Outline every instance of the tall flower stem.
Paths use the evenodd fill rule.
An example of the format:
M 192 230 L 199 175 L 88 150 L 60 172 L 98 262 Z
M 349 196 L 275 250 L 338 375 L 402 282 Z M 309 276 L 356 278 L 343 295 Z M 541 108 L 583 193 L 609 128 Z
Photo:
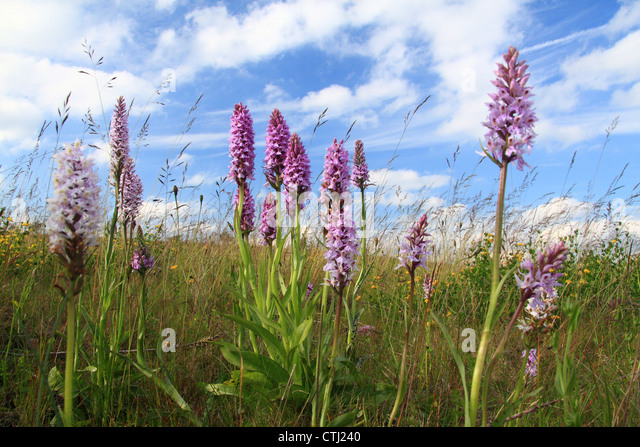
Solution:
M 146 331 L 146 282 L 143 274 L 142 281 L 142 287 L 139 300 L 139 305 L 140 311 L 138 325 L 138 329 L 136 351 L 137 360 L 141 365 L 146 367 L 146 364 L 144 348 L 144 339 Z
M 410 292 L 408 301 L 405 305 L 404 311 L 405 337 L 399 377 L 398 389 L 395 402 L 390 416 L 388 425 L 392 426 L 394 420 L 398 412 L 405 395 L 406 366 L 411 325 L 410 315 L 413 308 L 413 303 L 415 288 L 415 271 L 419 266 L 426 267 L 426 260 L 429 253 L 427 250 L 430 241 L 427 238 L 431 235 L 426 232 L 427 224 L 427 214 L 424 214 L 411 228 L 408 235 L 405 236 L 401 244 L 399 259 L 399 264 L 397 268 L 401 267 L 405 268 L 410 277 Z
M 245 205 L 245 187 L 243 181 L 238 186 L 238 201 L 235 212 L 234 219 L 234 226 L 243 266 L 241 270 L 241 281 L 248 281 L 253 297 L 258 298 L 256 276 L 252 258 L 249 249 L 245 233 L 242 229 L 242 223 L 243 209 Z M 250 338 L 254 351 L 259 352 L 254 332 L 249 332 Z M 243 304 L 243 307 L 247 316 L 249 311 L 247 306 Z M 260 302 L 256 299 L 258 303 Z
M 325 272 L 325 277 L 324 286 L 322 292 L 320 323 L 320 329 L 317 349 L 316 362 L 315 385 L 314 384 L 315 394 L 314 401 L 312 405 L 312 426 L 315 427 L 318 423 L 318 415 L 320 391 L 321 365 L 323 364 L 324 352 L 324 334 L 323 334 L 328 296 L 329 286 L 328 288 L 329 272 Z
M 405 397 L 406 385 L 406 367 L 409 342 L 409 336 L 411 327 L 410 312 L 413 307 L 415 284 L 415 270 L 409 270 L 410 280 L 410 290 L 408 306 L 405 306 L 404 316 L 405 324 L 405 336 L 399 378 L 398 390 L 393 408 L 389 420 L 388 426 L 391 427 L 398 412 L 401 404 Z
M 500 279 L 500 260 L 502 244 L 502 235 L 504 212 L 505 195 L 507 175 L 508 163 L 502 163 L 500 170 L 499 191 L 497 203 L 495 228 L 494 237 L 494 242 L 492 264 L 492 275 L 491 290 L 495 290 L 498 286 Z
M 365 198 L 365 193 L 364 189 L 360 189 L 361 197 L 361 211 L 362 227 L 361 248 L 362 264 L 363 266 L 362 271 L 366 270 L 365 269 L 366 263 L 366 253 L 367 255 L 366 246 L 367 239 L 366 236 L 366 232 L 367 228 L 366 226 L 367 218 Z
M 300 210 L 296 199 L 294 223 L 291 234 L 291 271 L 290 286 L 291 290 L 290 309 L 292 312 L 296 321 L 299 319 L 301 302 L 299 300 L 298 284 L 300 275 L 300 267 L 301 261 L 300 257 L 301 253 L 300 226 L 299 218 Z
M 326 418 L 330 402 L 330 398 L 333 387 L 333 383 L 335 379 L 337 363 L 336 362 L 339 346 L 341 311 L 343 303 L 342 302 L 342 290 L 337 292 L 336 309 L 334 325 L 334 329 L 330 359 L 330 375 L 327 385 L 326 383 L 323 405 L 320 422 L 320 426 L 322 427 L 326 426 Z
M 494 320 L 494 315 L 497 305 L 498 298 L 500 290 L 500 260 L 502 240 L 502 230 L 507 172 L 508 164 L 504 162 L 500 166 L 500 173 L 499 190 L 497 204 L 492 263 L 492 273 L 491 292 L 488 310 L 486 316 L 477 355 L 472 379 L 472 383 L 470 395 L 470 423 L 473 427 L 476 421 L 476 417 L 485 359 L 487 355 L 488 346 L 491 338 Z
M 517 308 L 497 347 L 490 360 L 487 367 L 487 377 L 491 377 L 491 373 L 496 360 L 502 351 L 507 340 L 508 336 L 515 324 L 519 315 L 524 307 L 525 304 L 528 297 L 524 293 L 520 300 Z M 487 403 L 489 380 L 485 380 L 483 384 L 482 397 L 483 406 L 482 409 L 482 425 L 486 427 L 487 421 Z
M 65 363 L 64 405 L 64 426 L 73 426 L 73 383 L 75 356 L 76 332 L 77 316 L 76 309 L 77 303 L 73 285 L 67 300 L 67 347 Z
M 364 188 L 360 188 L 361 202 L 361 216 L 362 222 L 360 244 L 361 267 L 353 291 L 351 302 L 351 312 L 349 318 L 349 330 L 347 340 L 347 351 L 350 351 L 352 347 L 352 340 L 356 331 L 354 321 L 356 314 L 356 309 L 357 297 L 368 272 L 367 266 L 366 247 L 367 238 L 366 237 L 366 221 L 367 217 L 365 199 L 365 193 Z

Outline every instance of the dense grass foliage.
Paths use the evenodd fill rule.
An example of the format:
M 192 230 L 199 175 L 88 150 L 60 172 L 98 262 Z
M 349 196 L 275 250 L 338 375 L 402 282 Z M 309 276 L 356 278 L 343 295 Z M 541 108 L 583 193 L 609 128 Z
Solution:
M 489 414 L 501 424 L 530 426 L 565 425 L 576 421 L 585 426 L 638 425 L 640 394 L 638 384 L 640 347 L 640 260 L 628 244 L 616 238 L 577 252 L 571 238 L 565 242 L 570 249 L 559 291 L 560 305 L 551 334 L 536 341 L 539 357 L 538 376 L 525 381 L 519 399 L 511 399 L 523 364 L 524 340 L 516 330 L 508 340 L 499 363 L 493 370 L 488 395 Z M 144 235 L 157 264 L 147 277 L 147 361 L 151 368 L 168 377 L 202 424 L 214 426 L 309 426 L 309 405 L 247 376 L 242 383 L 221 353 L 217 341 L 235 342 L 238 327 L 220 315 L 233 313 L 232 279 L 239 269 L 238 249 L 232 234 L 222 234 L 205 241 L 163 238 L 158 227 Z M 3 347 L 0 363 L 1 386 L 0 423 L 6 426 L 48 425 L 55 422 L 55 408 L 62 405 L 65 335 L 62 297 L 52 286 L 62 269 L 47 250 L 46 239 L 38 223 L 20 224 L 3 217 L 0 238 L 3 268 L 0 274 L 0 339 Z M 428 302 L 420 291 L 409 314 L 412 320 L 407 393 L 397 421 L 400 426 L 455 426 L 463 424 L 463 389 L 457 366 L 443 336 L 429 316 L 431 310 L 438 314 L 459 349 L 465 341 L 461 330 L 469 327 L 479 333 L 487 305 L 492 237 L 488 233 L 459 262 L 444 264 L 433 258 L 428 262 L 435 289 Z M 396 257 L 370 254 L 372 269 L 356 298 L 362 312 L 349 355 L 356 367 L 335 384 L 337 393 L 327 414 L 330 420 L 348 412 L 358 411 L 352 425 L 385 426 L 394 401 L 404 334 L 403 311 L 409 292 L 408 275 L 397 267 Z M 121 426 L 176 426 L 196 423 L 153 381 L 139 372 L 126 358 L 135 358 L 137 301 L 142 284 L 139 275 L 130 275 L 125 285 L 125 335 L 117 347 L 121 352 L 113 379 L 113 403 L 102 422 L 92 414 L 91 349 L 91 325 L 95 319 L 100 288 L 104 244 L 92 253 L 88 277 L 80 298 L 81 316 L 78 326 L 79 353 L 76 364 L 77 424 Z M 556 374 L 566 347 L 575 372 L 575 389 L 566 397 L 558 390 Z M 500 305 L 506 307 L 495 333 L 503 331 L 517 304 L 516 280 L 507 280 Z M 323 251 L 309 244 L 308 265 L 313 285 L 322 284 Z M 536 252 L 531 245 L 521 244 L 504 259 L 503 272 Z M 567 346 L 569 325 L 567 303 L 575 303 L 580 309 L 578 325 Z M 163 328 L 176 330 L 176 352 L 162 352 Z M 225 384 L 242 391 L 216 396 L 206 390 L 207 384 Z M 474 352 L 459 352 L 468 372 L 473 367 Z M 256 245 L 251 247 L 256 258 L 267 255 L 267 248 Z M 116 257 L 126 257 L 122 241 L 116 244 Z M 420 285 L 427 270 L 418 269 L 416 280 Z

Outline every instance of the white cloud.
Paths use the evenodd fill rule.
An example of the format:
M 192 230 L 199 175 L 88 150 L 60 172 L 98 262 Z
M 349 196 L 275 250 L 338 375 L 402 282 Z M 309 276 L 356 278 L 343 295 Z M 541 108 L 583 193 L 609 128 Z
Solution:
M 482 129 L 478 123 L 484 118 L 483 105 L 493 68 L 493 60 L 505 51 L 514 38 L 512 25 L 523 6 L 513 2 L 432 2 L 427 9 L 422 1 L 401 1 L 394 3 L 383 1 L 318 1 L 301 0 L 285 3 L 253 4 L 243 15 L 232 15 L 223 4 L 190 11 L 183 27 L 166 30 L 159 37 L 153 58 L 155 65 L 174 65 L 181 82 L 188 82 L 200 71 L 209 68 L 239 68 L 248 63 L 259 62 L 304 46 L 314 46 L 330 54 L 362 56 L 369 59 L 368 79 L 351 86 L 343 82 L 336 82 L 310 91 L 297 100 L 301 109 L 315 115 L 328 107 L 331 114 L 347 121 L 358 120 L 360 124 L 377 125 L 380 113 L 389 114 L 416 104 L 422 95 L 406 74 L 416 67 L 423 67 L 440 77 L 440 84 L 435 88 L 447 104 L 440 114 L 448 120 L 440 132 L 449 136 L 463 133 L 476 138 Z M 273 90 L 274 83 L 272 89 L 265 92 L 267 99 L 280 98 L 281 89 Z
M 522 221 L 533 227 L 545 222 L 560 223 L 570 220 L 585 219 L 593 209 L 593 205 L 589 203 L 570 198 L 560 198 L 556 197 L 545 203 L 534 208 L 523 211 L 520 215 Z
M 177 70 L 181 79 L 190 80 L 201 70 L 209 68 L 237 68 L 248 62 L 257 62 L 305 44 L 325 42 L 321 45 L 330 44 L 330 38 L 346 21 L 340 1 L 322 1 L 301 0 L 293 3 L 272 3 L 262 6 L 252 5 L 245 15 L 232 16 L 224 5 L 219 5 L 201 8 L 189 12 L 185 17 L 187 23 L 182 27 L 164 31 L 153 53 L 153 59 L 161 64 L 167 61 L 181 61 Z
M 340 85 L 335 84 L 317 91 L 310 92 L 299 101 L 300 109 L 309 113 L 309 120 L 315 120 L 318 113 L 328 107 L 327 117 L 343 118 L 350 122 L 357 120 L 360 125 L 378 125 L 378 116 L 380 112 L 388 114 L 415 103 L 417 99 L 417 91 L 405 80 L 397 78 L 395 79 L 374 79 L 353 89 Z
M 147 137 L 146 141 L 152 149 L 167 149 L 182 150 L 188 144 L 187 152 L 193 150 L 210 149 L 228 145 L 229 134 L 226 132 L 197 132 L 195 133 L 176 134 L 154 135 Z
M 177 0 L 155 0 L 155 7 L 157 10 L 164 11 L 168 11 L 170 12 L 174 10 L 176 6 Z
M 407 169 L 396 169 L 392 170 L 387 168 L 376 170 L 370 172 L 370 182 L 377 186 L 382 195 L 376 198 L 380 204 L 387 205 L 403 205 L 415 203 L 419 200 L 425 200 L 425 193 L 433 189 L 439 188 L 448 185 L 450 180 L 450 176 L 438 174 L 428 175 L 421 175 L 418 171 Z
M 598 48 L 583 56 L 571 58 L 561 65 L 566 78 L 565 83 L 570 87 L 576 87 L 591 90 L 606 90 L 613 86 L 636 81 L 640 76 L 640 60 L 637 56 L 640 45 L 640 29 L 621 38 L 612 46 L 606 49 Z
M 81 45 L 85 39 L 92 44 L 93 48 L 100 48 L 100 55 L 109 58 L 116 55 L 126 43 L 131 42 L 132 20 L 114 14 L 107 17 L 99 10 L 101 6 L 92 2 L 70 1 L 4 0 L 0 3 L 0 51 L 31 55 L 37 57 L 48 57 L 77 63 L 88 60 Z
M 450 176 L 438 174 L 432 175 L 421 175 L 418 171 L 407 169 L 381 169 L 375 170 L 370 173 L 371 182 L 377 185 L 382 184 L 398 186 L 404 190 L 413 191 L 425 188 L 436 188 L 448 185 L 450 180 Z
M 210 172 L 199 172 L 194 174 L 185 181 L 186 185 L 190 186 L 211 185 L 215 184 L 219 177 L 214 175 Z
M 637 27 L 640 25 L 640 2 L 631 0 L 633 1 L 623 1 L 620 8 L 613 17 L 604 27 L 605 32 L 610 35 L 617 33 L 624 32 Z
M 0 132 L 0 141 L 6 148 L 23 149 L 25 139 L 33 142 L 43 121 L 58 119 L 58 108 L 63 112 L 63 102 L 70 92 L 69 109 L 69 118 L 79 122 L 90 108 L 96 121 L 104 126 L 101 107 L 105 107 L 104 113 L 108 123 L 117 99 L 122 94 L 129 102 L 135 97 L 137 105 L 132 111 L 133 116 L 155 110 L 159 107 L 152 103 L 145 104 L 147 98 L 156 90 L 153 84 L 126 71 L 109 72 L 96 71 L 98 85 L 103 86 L 114 77 L 111 83 L 115 88 L 102 88 L 99 92 L 92 72 L 91 75 L 79 73 L 80 70 L 88 71 L 86 67 L 75 65 L 66 65 L 54 62 L 48 59 L 0 52 L 0 114 L 5 125 Z
M 87 155 L 90 160 L 92 160 L 95 166 L 102 167 L 109 166 L 111 161 L 111 154 L 110 147 L 100 140 L 96 140 L 90 143 L 94 146 L 93 151 L 88 151 Z

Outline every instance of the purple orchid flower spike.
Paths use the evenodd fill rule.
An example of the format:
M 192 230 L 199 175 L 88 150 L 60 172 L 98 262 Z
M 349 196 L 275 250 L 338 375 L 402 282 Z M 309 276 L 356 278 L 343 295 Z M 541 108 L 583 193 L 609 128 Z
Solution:
M 310 161 L 308 155 L 300 138 L 296 132 L 291 136 L 285 160 L 283 180 L 285 187 L 285 197 L 287 204 L 287 209 L 292 215 L 294 212 L 293 201 L 299 204 L 300 210 L 304 208 L 304 203 L 300 203 L 301 197 L 311 189 L 311 176 Z
M 485 152 L 494 162 L 500 165 L 516 160 L 518 169 L 522 171 L 524 166 L 530 167 L 523 158 L 524 153 L 529 154 L 535 137 L 534 124 L 537 120 L 532 104 L 531 87 L 527 86 L 530 75 L 526 72 L 528 67 L 524 60 L 518 61 L 519 52 L 514 47 L 510 47 L 508 52 L 503 56 L 506 64 L 499 64 L 496 73 L 497 77 L 492 83 L 497 89 L 496 93 L 490 94 L 491 102 L 486 104 L 489 108 L 489 115 L 483 125 L 490 130 L 485 134 L 487 145 Z
M 59 166 L 53 174 L 53 197 L 47 200 L 47 207 L 51 214 L 46 223 L 46 228 L 49 235 L 49 243 L 51 252 L 58 254 L 70 273 L 70 279 L 80 276 L 84 270 L 84 256 L 88 248 L 98 244 L 98 235 L 101 219 L 99 199 L 100 192 L 98 172 L 94 171 L 92 161 L 83 155 L 83 148 L 77 140 L 74 145 L 64 145 L 64 149 L 52 156 Z
M 404 267 L 411 275 L 419 266 L 426 267 L 426 261 L 429 254 L 428 247 L 430 234 L 426 232 L 427 222 L 427 216 L 425 213 L 412 227 L 408 235 L 404 236 L 404 239 L 401 244 L 399 258 L 399 264 L 396 268 Z
M 276 226 L 276 199 L 271 191 L 266 197 L 263 202 L 261 214 L 261 222 L 259 230 L 263 245 L 270 245 L 276 238 L 277 227 Z
M 353 159 L 353 170 L 351 180 L 353 185 L 363 191 L 368 186 L 369 178 L 369 171 L 364 152 L 363 142 L 358 139 L 355 143 Z
M 283 182 L 283 177 L 285 170 L 285 161 L 289 145 L 289 141 L 291 137 L 289 128 L 282 114 L 278 109 L 274 109 L 267 128 L 264 164 L 264 172 L 267 182 L 264 186 L 269 185 L 279 191 Z
M 112 117 L 110 125 L 111 162 L 111 174 L 113 181 L 119 180 L 127 162 L 130 158 L 128 122 L 128 111 L 124 97 L 120 96 L 117 101 Z
M 247 185 L 248 184 L 244 184 L 244 200 L 242 209 L 242 213 L 240 223 L 240 228 L 242 233 L 248 234 L 254 230 L 255 212 L 255 204 L 254 199 Z M 239 203 L 239 190 L 236 190 L 234 197 L 234 205 L 237 207 Z
M 236 182 L 239 186 L 254 178 L 255 148 L 254 140 L 253 121 L 247 107 L 240 103 L 235 105 L 234 111 L 231 117 L 231 135 L 229 141 L 229 154 L 231 161 L 227 178 Z

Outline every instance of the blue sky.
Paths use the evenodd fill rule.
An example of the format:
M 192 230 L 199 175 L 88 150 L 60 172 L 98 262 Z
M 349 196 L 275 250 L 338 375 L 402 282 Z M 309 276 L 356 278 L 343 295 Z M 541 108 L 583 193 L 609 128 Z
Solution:
M 572 199 L 554 203 L 570 212 L 601 196 L 628 163 L 620 188 L 609 197 L 633 216 L 638 211 L 628 197 L 638 192 L 640 117 L 640 2 L 623 1 L 428 1 L 424 0 L 218 1 L 143 0 L 137 1 L 53 1 L 3 0 L 0 6 L 0 180 L 9 181 L 15 160 L 31 151 L 43 121 L 56 121 L 58 109 L 71 91 L 69 118 L 63 128 L 60 143 L 79 139 L 100 149 L 88 148 L 105 177 L 108 154 L 103 140 L 84 132 L 83 119 L 88 108 L 104 129 L 119 95 L 134 103 L 129 123 L 134 137 L 149 114 L 149 129 L 143 146 L 133 148 L 148 202 L 163 195 L 157 179 L 167 160 L 172 168 L 177 186 L 199 186 L 185 189 L 179 200 L 192 203 L 202 193 L 209 209 L 215 209 L 215 181 L 227 173 L 229 119 L 235 103 L 247 104 L 254 119 L 258 175 L 262 164 L 265 128 L 272 109 L 278 108 L 309 150 L 314 177 L 319 174 L 326 148 L 344 136 L 355 121 L 346 145 L 351 152 L 355 139 L 362 139 L 374 180 L 402 190 L 403 205 L 423 197 L 442 208 L 455 205 L 445 194 L 457 178 L 474 173 L 465 196 L 495 191 L 498 171 L 487 159 L 477 167 L 489 92 L 496 64 L 512 44 L 529 63 L 537 117 L 537 140 L 527 160 L 538 176 L 516 204 L 528 208 L 545 206 L 571 188 Z M 57 143 L 53 123 L 41 139 L 41 150 L 51 152 Z M 102 62 L 95 72 L 82 45 L 86 39 Z M 511 170 L 508 187 L 517 189 L 528 171 Z M 394 206 L 399 200 L 395 193 L 387 193 L 380 202 Z M 429 100 L 414 114 L 405 129 L 405 118 L 429 95 Z M 154 94 L 168 72 L 173 84 Z M 313 133 L 319 114 L 326 109 L 325 123 Z M 186 135 L 179 136 L 189 119 L 196 118 Z M 260 174 L 252 186 L 256 192 L 264 179 Z M 191 143 L 180 159 L 175 159 L 186 144 Z M 607 129 L 613 127 L 603 152 Z M 196 111 L 188 113 L 202 94 Z M 573 169 L 566 172 L 575 153 Z M 460 147 L 453 166 L 453 152 Z M 112 77 L 111 88 L 103 88 Z

